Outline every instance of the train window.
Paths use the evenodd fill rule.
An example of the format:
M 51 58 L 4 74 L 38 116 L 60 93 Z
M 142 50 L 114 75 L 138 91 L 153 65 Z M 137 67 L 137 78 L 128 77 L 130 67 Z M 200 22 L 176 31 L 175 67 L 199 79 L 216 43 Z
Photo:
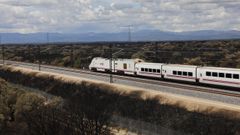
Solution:
M 146 71 L 144 72 L 148 72 L 148 69 L 147 68 L 143 69 Z
M 239 79 L 239 74 L 233 74 L 233 79 Z
M 225 76 L 225 74 L 223 73 L 219 73 L 219 77 L 224 78 Z
M 232 74 L 228 73 L 226 74 L 226 78 L 232 78 Z
M 173 71 L 173 75 L 176 75 L 177 73 L 177 71 Z
M 149 69 L 149 72 L 152 72 L 152 69 Z
M 160 73 L 162 71 L 159 69 L 157 69 L 157 73 Z
M 206 76 L 211 76 L 211 72 L 206 72 Z
M 178 75 L 182 75 L 182 72 L 180 71 L 177 72 Z
M 156 69 L 153 69 L 153 72 L 156 73 Z
M 187 72 L 183 72 L 183 76 L 187 76 Z
M 192 72 L 188 72 L 188 76 L 193 76 L 193 73 Z
M 141 71 L 144 71 L 144 68 L 141 68 Z
M 212 76 L 214 77 L 218 77 L 218 73 L 216 72 L 212 72 Z
M 125 62 L 123 65 L 123 69 L 127 69 L 127 64 Z

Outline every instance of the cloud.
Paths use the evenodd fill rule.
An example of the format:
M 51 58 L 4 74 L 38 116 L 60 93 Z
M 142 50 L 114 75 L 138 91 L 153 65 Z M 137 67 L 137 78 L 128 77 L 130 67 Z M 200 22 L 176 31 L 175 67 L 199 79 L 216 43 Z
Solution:
M 147 29 L 155 29 L 165 31 L 185 31 L 204 30 L 208 29 L 215 30 L 240 30 L 240 21 L 238 18 L 240 10 L 240 1 L 232 0 L 173 0 L 127 0 L 125 1 L 113 0 L 37 0 L 0 0 L 0 32 L 19 32 L 23 33 L 36 32 L 81 32 L 111 32 L 126 31 L 121 26 L 134 25 L 134 30 Z

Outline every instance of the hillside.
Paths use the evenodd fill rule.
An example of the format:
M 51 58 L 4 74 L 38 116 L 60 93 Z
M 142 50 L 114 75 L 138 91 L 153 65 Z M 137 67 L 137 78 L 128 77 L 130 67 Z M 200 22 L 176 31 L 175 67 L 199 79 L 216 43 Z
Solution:
M 240 32 L 238 31 L 220 31 L 208 30 L 198 31 L 176 32 L 170 32 L 154 30 L 143 30 L 139 31 L 134 31 L 131 33 L 131 37 L 132 41 L 174 41 L 195 40 L 211 40 L 236 39 L 240 39 Z M 116 41 L 128 41 L 128 32 L 119 32 L 117 33 L 49 33 L 48 40 L 49 38 L 49 42 L 94 42 L 103 41 L 107 42 Z M 2 43 L 46 43 L 47 41 L 47 34 L 45 33 L 32 33 L 28 34 L 10 33 L 0 33 L 2 37 Z

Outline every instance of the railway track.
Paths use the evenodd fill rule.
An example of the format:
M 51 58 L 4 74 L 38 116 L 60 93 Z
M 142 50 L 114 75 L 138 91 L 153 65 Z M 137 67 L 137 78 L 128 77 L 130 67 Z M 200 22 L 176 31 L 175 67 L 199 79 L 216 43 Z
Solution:
M 117 79 L 119 79 L 144 83 L 156 85 L 167 86 L 165 87 L 180 88 L 186 90 L 192 91 L 196 91 L 206 93 L 216 94 L 221 95 L 240 98 L 240 92 L 235 91 L 231 90 L 217 89 L 217 88 L 201 86 L 193 84 L 185 84 L 187 83 L 182 84 L 175 82 L 171 82 L 164 80 L 155 80 L 148 78 L 143 78 L 132 76 L 125 76 L 121 75 L 113 74 L 113 77 Z M 58 70 L 83 74 L 87 74 L 96 76 L 100 76 L 109 77 L 109 74 L 105 73 L 96 72 L 92 72 L 88 70 L 75 69 L 69 68 L 60 67 L 45 65 L 41 65 L 41 68 L 44 69 L 49 69 Z M 6 61 L 6 64 L 9 65 L 21 66 L 22 65 L 29 66 L 34 68 L 38 68 L 38 64 L 29 63 L 12 61 Z

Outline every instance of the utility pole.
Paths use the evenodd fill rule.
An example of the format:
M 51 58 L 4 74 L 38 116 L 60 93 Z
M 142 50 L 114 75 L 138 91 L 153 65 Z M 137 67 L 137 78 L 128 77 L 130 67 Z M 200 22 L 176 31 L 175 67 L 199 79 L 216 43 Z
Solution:
M 5 48 L 3 44 L 2 43 L 2 36 L 0 34 L 0 44 L 2 44 L 2 63 L 4 66 L 5 60 L 4 61 L 5 54 Z
M 41 71 L 41 65 L 42 61 L 41 52 L 41 47 L 39 46 L 41 46 L 39 43 L 38 48 L 38 58 L 39 64 L 38 62 L 39 67 L 39 71 Z M 49 43 L 49 33 L 46 33 L 47 46 Z
M 130 43 L 132 41 L 131 37 L 132 39 L 132 37 L 131 33 L 132 35 L 131 31 L 131 27 L 133 26 L 129 25 L 128 28 L 129 32 L 128 33 L 128 39 Z
M 155 41 L 154 43 L 155 47 L 155 62 L 158 62 L 158 50 L 159 52 L 158 48 L 158 45 Z
M 41 47 L 39 46 L 41 46 L 39 43 L 38 48 L 38 67 L 40 72 L 41 70 L 41 61 L 42 63 L 41 58 Z M 49 40 L 49 33 L 46 33 L 46 40 L 48 46 Z
M 2 60 L 3 66 L 5 63 L 5 47 L 6 46 L 2 45 Z
M 110 44 L 109 47 L 109 59 L 110 73 L 110 83 L 113 83 L 113 79 L 112 70 L 112 58 L 113 60 L 112 55 L 112 44 Z
M 128 28 L 128 42 L 131 42 L 132 40 L 132 29 L 130 29 L 134 26 L 132 25 L 126 25 L 128 26 L 123 26 L 120 28 Z
M 46 33 L 47 45 L 49 44 L 49 33 L 48 32 Z
M 41 71 L 41 49 L 39 44 L 38 46 L 38 61 L 39 71 Z
M 73 59 L 73 53 L 74 49 L 73 51 L 73 45 L 71 45 L 70 57 L 71 61 L 71 66 L 73 69 L 74 65 L 74 59 L 73 61 L 74 57 Z
M 29 45 L 27 46 L 28 52 L 28 53 L 29 62 L 33 62 L 32 61 L 30 57 L 31 56 L 30 53 L 31 46 Z

